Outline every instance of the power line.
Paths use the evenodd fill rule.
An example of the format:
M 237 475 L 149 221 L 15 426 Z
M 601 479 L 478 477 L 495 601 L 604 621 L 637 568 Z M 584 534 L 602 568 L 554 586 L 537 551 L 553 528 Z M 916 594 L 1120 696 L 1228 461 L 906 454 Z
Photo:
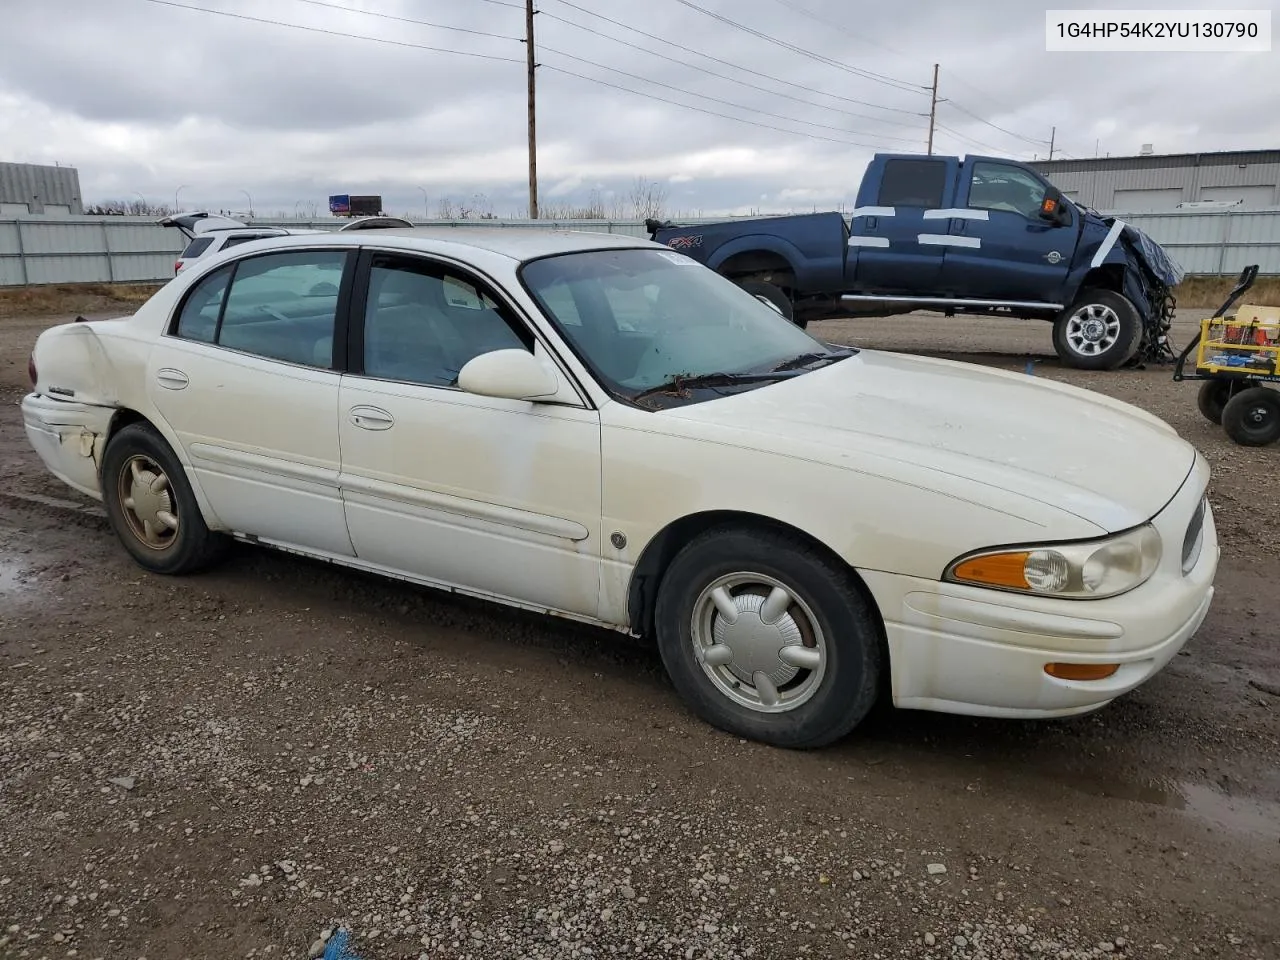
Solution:
M 636 90 L 549 64 L 543 64 L 541 68 L 643 97 L 649 100 L 656 101 L 713 116 L 792 135 L 796 135 L 832 143 L 876 149 L 878 145 L 834 138 L 782 128 L 717 112 L 688 104 L 681 103 L 645 92 Z
M 926 117 L 927 114 L 898 107 L 893 107 L 831 93 L 800 84 L 733 63 L 642 30 L 590 10 L 568 0 L 557 0 L 562 4 L 590 17 L 605 21 L 624 30 L 641 35 L 649 39 L 731 68 L 803 91 L 843 102 L 915 117 Z M 908 126 L 914 125 L 901 121 L 894 121 L 885 119 L 878 122 Z
M 507 36 L 466 28 L 440 24 L 373 11 L 357 9 L 324 0 L 295 0 L 297 2 L 348 13 L 370 16 L 382 19 L 439 29 L 516 42 L 523 42 L 520 37 Z M 500 0 L 491 0 L 503 6 L 515 6 Z
M 779 4 L 806 17 L 861 41 L 872 44 L 900 56 L 907 55 L 867 37 L 863 34 L 852 31 L 840 23 L 809 10 L 790 0 L 774 0 Z M 962 107 L 951 98 L 941 102 L 948 102 L 957 109 L 974 119 L 1017 139 L 1039 146 L 1049 145 L 1049 141 L 1030 138 L 1005 129 Z M 950 70 L 944 68 L 943 73 L 984 97 L 989 101 L 1000 106 L 997 100 Z M 686 0 L 676 0 L 684 4 Z
M 1011 152 L 982 141 L 953 129 L 938 122 L 937 128 L 952 135 L 952 137 L 962 142 L 976 145 L 985 149 L 992 150 L 998 153 L 1007 153 Z
M 679 4 L 725 24 L 757 37 L 767 42 L 800 55 L 845 71 L 854 75 L 898 89 L 918 94 L 924 92 L 927 88 L 891 77 L 848 65 L 780 39 L 719 14 L 689 0 L 674 0 Z
M 833 28 L 857 40 L 879 48 L 898 56 L 907 57 L 908 55 L 862 34 L 855 33 L 836 21 L 829 19 L 788 0 L 774 0 L 779 4 L 791 10 L 817 22 Z
M 609 71 L 634 80 L 682 93 L 688 96 L 786 122 L 802 124 L 846 134 L 858 134 L 858 132 L 839 127 L 772 113 L 705 94 L 691 92 L 677 86 L 654 80 L 568 53 L 542 44 L 542 50 L 582 64 Z M 882 139 L 906 142 L 918 142 L 920 137 L 912 138 L 883 136 Z M 875 136 L 882 136 L 876 132 Z
M 805 105 L 843 114 L 850 117 L 881 123 L 906 126 L 906 124 L 815 102 L 761 86 L 714 71 L 682 59 L 669 56 L 623 39 L 611 36 L 605 33 L 545 11 L 540 11 L 545 18 L 564 24 L 657 58 L 685 67 L 734 84 L 752 89 L 771 96 L 785 99 Z M 906 140 L 911 139 L 885 136 L 885 139 L 895 139 Z M 826 95 L 819 91 L 812 91 L 818 95 Z
M 486 37 L 521 42 L 520 38 L 510 37 L 464 28 L 453 27 L 418 19 L 398 16 L 376 11 L 356 9 L 324 0 L 296 0 L 311 5 L 398 22 L 439 29 L 453 30 Z M 767 111 L 703 94 L 690 95 L 731 107 L 771 118 L 844 133 L 853 133 L 844 128 L 771 113 Z M 543 50 L 590 66 L 616 73 L 629 78 L 680 92 L 688 92 L 669 84 L 634 74 L 544 45 Z M 918 138 L 895 137 L 876 133 L 882 139 L 908 143 L 915 142 Z M 623 41 L 616 41 L 677 63 L 685 63 Z M 580 26 L 562 18 L 550 15 L 551 19 L 574 26 Z M 588 31 L 610 40 L 614 40 L 603 33 L 582 27 Z M 870 120 L 877 118 L 854 114 Z M 765 88 L 755 87 L 763 92 L 770 93 Z M 731 78 L 721 77 L 732 82 Z
M 404 48 L 453 54 L 507 63 L 522 64 L 525 60 L 494 55 L 452 50 L 426 45 L 321 28 L 179 3 L 174 0 L 144 0 L 154 4 L 227 17 L 233 19 L 294 29 L 337 37 L 361 40 Z M 783 128 L 721 113 L 636 90 L 550 64 L 542 64 L 544 69 L 615 89 L 689 110 L 791 135 L 845 145 L 876 149 L 878 145 Z
M 953 100 L 943 100 L 950 106 L 973 119 L 978 121 L 1009 136 L 1036 146 L 1047 146 L 1050 141 L 1030 138 L 1006 129 L 983 118 L 961 106 Z
M 364 40 L 388 45 L 508 63 L 523 63 L 519 59 L 468 51 L 463 51 L 358 34 L 257 17 L 243 14 L 178 3 L 173 0 L 145 0 L 145 2 L 186 10 L 222 16 L 234 19 L 295 29 L 342 38 Z M 509 39 L 495 36 L 499 39 Z

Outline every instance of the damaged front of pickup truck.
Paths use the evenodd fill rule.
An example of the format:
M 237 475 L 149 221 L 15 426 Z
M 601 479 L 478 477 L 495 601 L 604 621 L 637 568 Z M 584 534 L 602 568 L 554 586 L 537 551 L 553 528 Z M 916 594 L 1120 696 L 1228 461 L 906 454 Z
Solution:
M 1030 166 L 1003 158 L 877 154 L 867 166 L 853 211 L 739 219 L 684 225 L 648 220 L 649 235 L 739 284 L 801 326 L 812 320 L 851 315 L 891 315 L 926 309 L 952 315 L 1014 316 L 1052 322 L 1054 351 L 1066 366 L 1104 371 L 1174 357 L 1168 339 L 1173 307 L 1172 290 L 1182 278 L 1182 270 L 1152 238 L 1126 221 L 1097 213 L 1074 202 Z

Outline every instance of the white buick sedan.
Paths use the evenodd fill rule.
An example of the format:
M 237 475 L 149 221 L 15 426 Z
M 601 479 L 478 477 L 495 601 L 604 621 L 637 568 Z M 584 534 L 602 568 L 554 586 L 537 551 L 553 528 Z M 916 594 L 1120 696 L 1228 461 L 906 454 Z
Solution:
M 851 731 L 881 696 L 901 707 L 1010 718 L 1061 717 L 1096 709 L 1154 676 L 1197 630 L 1209 608 L 1219 556 L 1203 458 L 1163 422 L 1131 406 L 1079 389 L 976 366 L 824 345 L 718 274 L 653 242 L 600 234 L 485 228 L 441 231 L 398 229 L 260 239 L 192 265 L 129 318 L 59 325 L 41 334 L 32 357 L 33 391 L 21 402 L 28 438 L 53 475 L 105 504 L 114 532 L 138 564 L 159 574 L 188 574 L 216 561 L 233 538 L 654 638 L 676 688 L 697 715 L 734 734 L 788 747 L 818 747 Z

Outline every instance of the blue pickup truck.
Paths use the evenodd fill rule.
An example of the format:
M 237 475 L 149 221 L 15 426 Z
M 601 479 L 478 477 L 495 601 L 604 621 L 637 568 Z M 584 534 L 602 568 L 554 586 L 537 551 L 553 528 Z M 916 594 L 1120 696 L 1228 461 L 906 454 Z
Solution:
M 688 226 L 653 220 L 645 222 L 652 238 L 686 254 L 740 284 L 802 326 L 815 319 L 854 314 L 886 315 L 919 309 L 1052 320 L 1054 347 L 1064 364 L 1085 369 L 1113 369 L 1139 360 L 1171 357 L 1167 334 L 1173 311 L 1172 289 L 1183 277 L 1182 269 L 1142 230 L 1074 203 L 1031 167 L 1005 158 L 877 154 L 867 168 L 850 218 L 837 212 L 732 220 Z

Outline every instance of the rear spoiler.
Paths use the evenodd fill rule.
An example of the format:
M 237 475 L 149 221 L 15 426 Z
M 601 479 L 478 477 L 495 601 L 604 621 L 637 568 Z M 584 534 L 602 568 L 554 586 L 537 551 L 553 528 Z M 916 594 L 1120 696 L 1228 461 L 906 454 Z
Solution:
M 176 227 L 189 239 L 193 239 L 197 233 L 204 233 L 220 230 L 243 229 L 249 224 L 221 215 L 213 215 L 206 211 L 199 211 L 190 213 L 169 215 L 158 219 L 157 224 L 167 227 Z

